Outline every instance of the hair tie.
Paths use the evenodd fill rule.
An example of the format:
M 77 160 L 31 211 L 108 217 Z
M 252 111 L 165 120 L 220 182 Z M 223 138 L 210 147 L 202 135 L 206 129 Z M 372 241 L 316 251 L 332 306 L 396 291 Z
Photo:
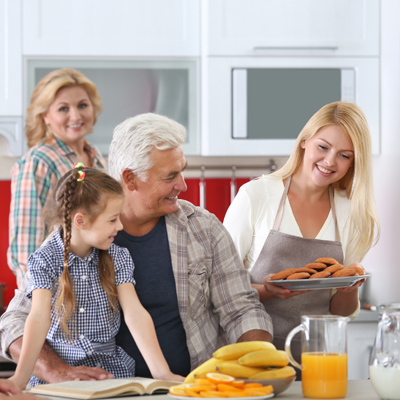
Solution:
M 78 182 L 80 182 L 84 180 L 85 176 L 85 172 L 83 171 L 78 171 L 80 177 L 78 178 L 77 179 Z
M 73 167 L 74 168 L 78 168 L 82 167 L 83 168 L 87 168 L 86 165 L 85 166 L 82 162 L 78 162 L 74 164 Z
M 84 180 L 85 176 L 85 172 L 83 171 L 78 170 L 79 178 L 77 178 L 77 181 L 80 182 Z M 88 168 L 81 162 L 77 162 L 79 163 L 75 163 L 73 167 L 74 169 L 81 168 Z

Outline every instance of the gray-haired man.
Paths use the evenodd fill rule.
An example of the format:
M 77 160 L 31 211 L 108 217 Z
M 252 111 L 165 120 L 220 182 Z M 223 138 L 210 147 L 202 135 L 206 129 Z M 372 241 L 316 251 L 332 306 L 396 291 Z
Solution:
M 186 133 L 183 126 L 167 118 L 154 114 L 142 114 L 123 122 L 115 128 L 109 154 L 109 171 L 112 176 L 121 181 L 125 194 L 125 200 L 121 218 L 124 228 L 115 239 L 116 244 L 128 248 L 135 263 L 136 290 L 142 303 L 152 316 L 160 345 L 172 371 L 181 375 L 187 375 L 189 371 L 208 359 L 216 349 L 224 344 L 250 340 L 272 340 L 272 324 L 250 283 L 249 275 L 243 267 L 228 233 L 215 216 L 204 210 L 178 198 L 179 193 L 187 189 L 182 173 L 186 165 L 182 147 Z M 0 324 L 2 352 L 18 361 L 25 318 L 31 306 L 22 289 L 17 292 Z M 36 365 L 35 374 L 48 382 L 75 379 L 102 379 L 109 376 L 102 368 L 68 367 L 46 344 Z M 150 376 L 148 369 L 123 322 L 116 342 L 136 360 L 136 375 L 141 376 Z

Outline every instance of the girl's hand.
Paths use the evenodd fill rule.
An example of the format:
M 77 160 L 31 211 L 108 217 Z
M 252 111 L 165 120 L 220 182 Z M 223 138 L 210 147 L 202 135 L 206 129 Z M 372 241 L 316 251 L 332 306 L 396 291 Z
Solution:
M 265 289 L 267 293 L 268 300 L 277 299 L 289 299 L 296 296 L 306 293 L 313 290 L 310 290 L 291 291 L 282 287 L 272 284 L 269 283 L 269 282 L 271 278 L 274 274 L 270 274 L 263 278 L 263 284 Z
M 19 390 L 18 392 L 19 394 L 22 390 L 26 389 L 26 387 L 29 382 L 29 379 L 28 381 L 24 381 L 19 377 L 15 374 L 13 376 L 7 379 L 8 382 Z M 1 389 L 1 385 L 0 388 L 0 392 L 2 392 Z M 11 391 L 8 392 L 12 393 Z
M 170 371 L 168 371 L 168 372 L 159 376 L 155 377 L 153 376 L 154 379 L 161 379 L 170 381 L 183 382 L 185 379 L 185 377 L 175 374 Z
M 11 378 L 8 379 L 0 379 L 0 393 L 3 394 L 8 395 L 9 393 L 15 395 L 15 394 L 22 393 L 22 390 L 18 387 L 16 383 L 15 384 Z

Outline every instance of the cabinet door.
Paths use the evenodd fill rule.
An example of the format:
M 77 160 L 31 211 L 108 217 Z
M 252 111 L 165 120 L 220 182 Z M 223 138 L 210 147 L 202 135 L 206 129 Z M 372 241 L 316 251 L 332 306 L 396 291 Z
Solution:
M 21 39 L 21 0 L 0 0 L 0 87 L 0 116 L 22 116 L 22 62 Z
M 208 43 L 210 55 L 322 55 L 366 55 L 371 56 L 379 54 L 379 0 L 250 0 L 208 0 Z
M 374 344 L 377 325 L 377 322 L 359 322 L 355 321 L 350 323 L 348 326 L 348 378 L 352 380 L 364 380 L 369 378 L 369 373 L 368 371 L 370 354 Z
M 196 56 L 200 54 L 199 23 L 200 8 L 198 0 L 92 0 L 23 0 L 23 49 L 24 55 L 49 55 L 140 56 Z

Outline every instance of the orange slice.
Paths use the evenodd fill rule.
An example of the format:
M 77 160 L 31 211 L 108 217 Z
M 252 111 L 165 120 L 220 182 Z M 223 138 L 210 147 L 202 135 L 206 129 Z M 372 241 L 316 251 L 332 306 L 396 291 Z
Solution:
M 186 393 L 186 396 L 193 397 L 202 397 L 199 393 L 192 389 L 186 387 L 185 389 Z
M 253 382 L 251 383 L 244 384 L 244 388 L 254 388 L 263 387 L 263 385 L 261 383 Z
M 242 389 L 238 388 L 235 387 L 229 384 L 225 384 L 224 383 L 220 384 L 217 384 L 218 391 L 227 392 L 242 392 Z
M 227 383 L 232 382 L 236 379 L 235 378 L 229 375 L 223 374 L 216 372 L 210 372 L 206 374 L 207 379 L 212 383 L 214 384 Z
M 173 395 L 180 396 L 187 396 L 187 394 L 183 385 L 176 385 L 178 386 L 173 386 L 169 388 L 169 393 Z
M 214 398 L 219 397 L 223 398 L 228 397 L 226 393 L 225 392 L 213 391 L 202 391 L 201 393 L 200 391 L 200 396 L 206 398 Z
M 231 382 L 228 383 L 231 385 L 237 388 L 243 388 L 245 384 L 244 380 L 235 380 Z

